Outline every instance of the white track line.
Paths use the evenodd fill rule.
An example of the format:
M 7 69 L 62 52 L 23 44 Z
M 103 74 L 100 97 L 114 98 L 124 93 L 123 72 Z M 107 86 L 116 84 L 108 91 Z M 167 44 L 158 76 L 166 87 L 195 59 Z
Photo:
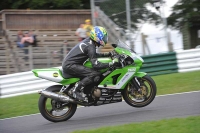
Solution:
M 191 91 L 189 92 L 177 93 L 171 94 L 159 95 L 155 97 L 157 97 L 170 96 L 183 94 L 187 94 L 200 92 L 200 91 Z M 13 119 L 18 118 L 29 116 L 38 115 L 41 113 L 35 113 L 37 114 L 26 115 L 14 117 L 2 119 L 0 119 L 0 121 L 5 120 Z M 85 106 L 80 106 L 77 108 L 81 108 Z M 123 101 L 124 101 L 124 100 L 123 99 Z
M 189 91 L 191 92 L 186 92 L 178 93 L 168 94 L 155 96 L 157 97 L 170 96 L 184 94 L 188 94 L 193 93 L 200 92 L 200 91 Z

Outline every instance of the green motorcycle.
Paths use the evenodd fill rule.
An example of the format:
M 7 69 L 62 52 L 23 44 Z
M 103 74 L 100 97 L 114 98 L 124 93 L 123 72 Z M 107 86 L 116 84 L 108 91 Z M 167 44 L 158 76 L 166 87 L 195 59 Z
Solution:
M 151 103 L 154 99 L 156 95 L 156 85 L 153 79 L 144 72 L 139 72 L 143 62 L 143 59 L 138 55 L 126 44 L 119 40 L 117 44 L 111 44 L 114 48 L 113 52 L 113 56 L 108 58 L 98 58 L 98 62 L 107 63 L 111 62 L 117 58 L 121 65 L 117 67 L 110 68 L 99 70 L 102 74 L 99 81 L 89 85 L 84 88 L 83 96 L 84 96 L 86 100 L 80 101 L 74 98 L 71 94 L 75 84 L 81 79 L 68 74 L 63 77 L 62 70 L 58 68 L 40 69 L 36 69 L 32 70 L 35 76 L 41 78 L 52 81 L 58 83 L 38 92 L 41 94 L 38 103 L 39 109 L 43 117 L 50 121 L 55 122 L 65 121 L 69 119 L 73 116 L 77 109 L 77 105 L 88 106 L 96 106 L 113 103 L 122 102 L 122 96 L 125 101 L 128 105 L 135 107 L 142 107 L 146 106 Z M 92 68 L 92 64 L 89 60 L 85 60 L 84 66 Z

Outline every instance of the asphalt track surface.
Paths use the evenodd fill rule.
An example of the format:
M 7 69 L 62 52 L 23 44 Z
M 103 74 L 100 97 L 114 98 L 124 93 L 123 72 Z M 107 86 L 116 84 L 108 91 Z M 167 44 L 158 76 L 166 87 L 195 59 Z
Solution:
M 135 122 L 149 121 L 154 120 L 167 119 L 177 117 L 184 117 L 191 116 L 200 115 L 200 92 L 193 92 L 191 93 L 187 93 L 181 94 L 160 96 L 156 97 L 154 101 L 149 105 L 145 107 L 141 108 L 134 108 L 123 102 L 106 105 L 94 107 L 86 107 L 78 108 L 74 116 L 70 120 L 58 123 L 54 123 L 50 122 L 45 119 L 39 114 L 22 117 L 0 120 L 0 133 L 67 133 L 71 132 L 75 130 L 86 129 L 91 129 L 104 126 L 118 125 Z

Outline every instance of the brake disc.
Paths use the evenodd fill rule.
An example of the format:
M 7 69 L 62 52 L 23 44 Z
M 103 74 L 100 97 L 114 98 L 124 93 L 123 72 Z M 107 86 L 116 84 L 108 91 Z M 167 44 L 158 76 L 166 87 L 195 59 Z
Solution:
M 51 101 L 52 109 L 58 112 L 63 110 L 64 106 L 63 108 L 62 103 L 52 99 Z
M 131 93 L 132 91 L 131 95 L 137 100 L 142 100 L 146 97 L 148 93 L 147 88 L 144 84 L 143 86 L 141 86 L 139 90 L 132 90 Z
M 58 112 L 63 110 L 65 106 L 63 106 L 63 103 L 59 101 L 52 99 L 51 98 L 51 102 L 52 108 L 53 110 Z M 62 95 L 67 95 L 65 93 L 59 92 L 58 93 Z

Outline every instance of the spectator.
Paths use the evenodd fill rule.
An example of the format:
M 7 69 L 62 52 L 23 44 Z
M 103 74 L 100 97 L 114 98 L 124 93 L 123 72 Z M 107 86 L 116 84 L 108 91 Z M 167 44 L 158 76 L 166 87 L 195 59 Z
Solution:
M 86 29 L 82 28 L 84 27 L 84 24 L 80 24 L 80 27 L 76 30 L 76 34 L 79 38 L 79 42 L 80 41 L 84 40 L 87 36 L 86 33 Z
M 29 35 L 29 32 L 25 32 L 24 35 L 24 36 L 21 41 L 22 45 L 23 43 L 25 48 L 26 47 L 32 44 L 34 40 L 33 41 L 33 37 Z
M 86 34 L 88 38 L 90 34 L 91 29 L 92 31 L 93 25 L 92 27 L 90 19 L 86 19 L 85 22 L 84 27 L 82 28 L 86 29 Z
M 33 41 L 34 41 L 32 36 L 29 36 L 29 32 L 25 32 L 22 38 L 21 37 L 21 41 L 19 41 L 21 36 L 20 35 L 18 39 L 17 42 L 18 40 L 17 45 L 21 48 L 27 47 L 33 43 Z M 28 53 L 29 53 L 28 49 L 23 49 L 23 50 L 25 54 L 24 60 L 27 61 L 28 59 Z M 19 34 L 21 34 L 20 31 Z
M 23 37 L 23 33 L 20 29 L 20 31 L 18 31 L 17 36 L 17 43 L 16 43 L 18 47 L 22 48 L 23 47 L 25 46 L 22 44 L 21 45 L 21 40 Z
M 31 44 L 34 48 L 35 47 L 37 46 L 37 42 L 36 35 L 32 33 L 34 32 L 31 30 L 29 32 L 29 36 L 32 37 L 33 37 L 33 43 Z
M 17 36 L 18 41 L 17 39 L 17 45 L 21 48 L 26 47 L 33 43 L 33 37 L 30 37 L 28 32 L 25 32 L 23 36 L 21 38 L 21 34 L 22 33 L 18 32 L 18 38 Z

